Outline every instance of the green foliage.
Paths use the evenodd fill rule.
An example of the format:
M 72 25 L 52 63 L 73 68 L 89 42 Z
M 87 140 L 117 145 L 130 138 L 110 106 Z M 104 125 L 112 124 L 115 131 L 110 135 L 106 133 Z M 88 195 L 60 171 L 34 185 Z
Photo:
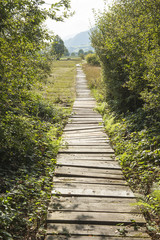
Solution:
M 91 38 L 92 44 L 101 62 L 105 94 L 101 90 L 107 104 L 103 103 L 98 108 L 99 112 L 103 115 L 105 127 L 108 134 L 111 139 L 111 143 L 115 151 L 116 157 L 122 167 L 123 172 L 132 189 L 143 196 L 139 201 L 138 205 L 140 206 L 144 213 L 148 222 L 147 227 L 153 238 L 154 239 L 159 239 L 160 233 L 159 222 L 160 222 L 159 199 L 160 163 L 160 110 L 160 94 L 159 83 L 160 67 L 159 63 L 160 49 L 159 33 L 160 27 L 160 18 L 159 16 L 160 4 L 159 0 L 147 1 L 149 0 L 117 0 L 109 10 L 108 12 L 104 12 L 97 17 L 96 28 L 92 31 Z M 98 84 L 96 84 L 97 92 L 100 92 Z M 159 187 L 154 188 L 155 185 Z
M 50 71 L 50 59 L 47 50 L 48 47 L 46 42 L 51 39 L 46 30 L 42 24 L 48 16 L 57 21 L 62 20 L 70 15 L 65 11 L 71 7 L 68 0 L 59 1 L 53 4 L 49 10 L 45 10 L 44 1 L 40 0 L 4 0 L 0 2 L 0 13 L 1 17 L 0 22 L 0 238 L 5 240 L 18 239 L 41 239 L 44 235 L 44 230 L 39 230 L 44 227 L 47 208 L 47 204 L 49 200 L 53 173 L 55 164 L 55 157 L 58 151 L 60 144 L 60 137 L 67 113 L 62 108 L 54 106 L 45 101 L 44 98 L 35 94 L 33 90 L 37 82 L 42 83 L 47 77 Z M 61 16 L 56 15 L 58 10 L 61 10 Z
M 88 64 L 95 66 L 100 66 L 100 62 L 97 55 L 92 53 L 90 53 L 85 57 L 87 58 L 85 58 Z
M 159 117 L 159 109 L 160 105 L 159 96 L 159 73 L 160 71 L 158 62 L 159 62 L 160 51 L 159 40 L 159 28 L 160 24 L 159 11 L 159 0 L 150 1 L 146 0 L 138 0 L 134 1 L 130 0 L 120 0 L 115 2 L 115 3 L 108 12 L 103 13 L 97 17 L 97 26 L 95 30 L 93 30 L 91 38 L 93 47 L 94 47 L 102 63 L 103 71 L 103 76 L 106 83 L 106 92 L 107 100 L 112 109 L 120 112 L 135 111 L 137 108 L 142 107 L 147 111 L 153 111 L 155 115 Z
M 110 109 L 108 102 L 105 102 L 105 95 L 104 86 L 102 92 L 102 85 L 103 81 L 100 77 L 100 72 L 97 78 L 97 84 L 91 85 L 90 82 L 90 78 L 95 67 L 87 68 L 87 79 L 90 87 L 94 89 L 93 93 L 99 101 L 98 106 L 95 108 L 103 115 L 104 127 L 110 139 L 111 144 L 115 151 L 116 158 L 119 162 L 121 166 L 126 179 L 133 190 L 133 192 L 139 193 L 138 196 L 139 200 L 138 205 L 143 211 L 147 220 L 147 228 L 150 233 L 153 237 L 153 239 L 159 239 L 160 230 L 159 228 L 160 210 L 159 206 L 160 196 L 159 186 L 160 176 L 160 167 L 159 163 L 160 155 L 160 137 L 158 133 L 160 132 L 160 125 L 155 118 L 143 109 L 137 109 L 137 111 L 133 113 L 128 112 L 124 115 Z M 122 231 L 123 234 L 123 228 Z
M 63 40 L 62 40 L 57 34 L 54 38 L 52 43 L 50 52 L 51 56 L 55 56 L 58 61 L 60 58 L 61 58 L 65 51 L 65 48 Z
M 70 54 L 67 48 L 64 46 L 64 56 L 70 56 Z

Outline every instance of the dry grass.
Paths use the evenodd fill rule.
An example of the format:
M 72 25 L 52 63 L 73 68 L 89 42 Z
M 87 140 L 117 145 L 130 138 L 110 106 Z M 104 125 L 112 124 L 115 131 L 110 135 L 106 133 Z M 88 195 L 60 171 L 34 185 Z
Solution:
M 67 107 L 67 106 L 71 106 L 75 98 L 75 89 L 76 69 L 76 64 L 79 63 L 79 59 L 74 59 L 76 60 L 69 60 L 53 61 L 51 68 L 51 73 L 47 80 L 46 81 L 40 84 L 37 91 L 43 96 L 43 98 L 49 102 L 62 106 Z
M 83 70 L 86 75 L 86 76 L 88 83 L 90 89 L 91 89 L 94 96 L 97 100 L 98 101 L 102 101 L 104 99 L 105 95 L 105 87 L 101 74 L 101 67 L 96 66 L 92 66 L 88 64 L 84 63 L 86 64 L 83 64 Z

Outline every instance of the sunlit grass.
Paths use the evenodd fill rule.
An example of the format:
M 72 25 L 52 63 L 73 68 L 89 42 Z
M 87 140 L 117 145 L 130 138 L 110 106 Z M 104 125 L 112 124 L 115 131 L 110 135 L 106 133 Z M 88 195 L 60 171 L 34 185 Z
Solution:
M 41 83 L 36 91 L 43 96 L 43 98 L 47 101 L 64 107 L 71 106 L 75 98 L 76 93 L 75 88 L 76 70 L 76 66 L 80 61 L 80 59 L 73 59 L 71 60 L 70 60 L 53 61 L 51 68 L 51 72 L 49 77 L 47 78 L 45 82 Z
M 92 94 L 93 94 L 97 101 L 102 101 L 105 97 L 105 85 L 102 78 L 101 73 L 101 67 L 95 66 L 90 65 L 85 63 L 84 65 L 83 63 L 83 70 L 86 75 L 87 83 L 88 81 L 89 88 L 91 88 Z

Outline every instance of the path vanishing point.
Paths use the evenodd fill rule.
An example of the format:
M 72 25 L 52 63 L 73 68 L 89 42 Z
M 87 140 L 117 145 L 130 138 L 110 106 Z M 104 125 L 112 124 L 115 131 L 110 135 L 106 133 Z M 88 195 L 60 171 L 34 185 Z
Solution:
M 109 143 L 109 139 L 103 129 L 102 116 L 93 110 L 96 105 L 95 99 L 91 96 L 90 91 L 87 86 L 86 78 L 80 66 L 77 66 L 77 74 L 76 83 L 77 97 L 74 103 L 73 110 L 73 115 L 69 118 L 69 122 L 65 127 L 63 136 L 67 147 L 60 150 L 57 159 L 57 164 L 53 181 L 54 187 L 52 192 L 53 194 L 48 211 L 47 222 L 47 229 L 46 240 L 72 240 L 76 239 L 83 240 L 119 240 L 123 239 L 128 240 L 150 240 L 149 236 L 145 231 L 145 220 L 134 204 L 137 200 L 124 179 L 121 168 L 116 160 L 114 160 L 114 152 Z

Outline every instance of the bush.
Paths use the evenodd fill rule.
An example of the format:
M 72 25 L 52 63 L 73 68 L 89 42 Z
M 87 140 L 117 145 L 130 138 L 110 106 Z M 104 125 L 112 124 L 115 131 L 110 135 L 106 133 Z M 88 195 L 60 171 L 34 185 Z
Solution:
M 88 64 L 96 66 L 100 66 L 100 62 L 98 56 L 95 54 L 91 54 L 91 53 L 87 55 L 86 58 L 85 58 Z
M 152 111 L 152 115 L 154 113 L 156 118 L 160 116 L 159 112 L 160 104 L 159 77 L 160 72 L 159 61 L 160 52 L 159 31 L 160 22 L 159 13 L 159 1 L 137 0 L 134 1 L 130 0 L 119 0 L 111 7 L 109 11 L 103 13 L 97 17 L 97 27 L 92 31 L 91 40 L 92 44 L 95 49 L 96 53 L 100 59 L 103 69 L 103 75 L 106 85 L 106 94 L 108 103 L 113 110 L 123 113 L 129 111 L 135 112 L 139 108 L 143 108 L 147 111 Z

